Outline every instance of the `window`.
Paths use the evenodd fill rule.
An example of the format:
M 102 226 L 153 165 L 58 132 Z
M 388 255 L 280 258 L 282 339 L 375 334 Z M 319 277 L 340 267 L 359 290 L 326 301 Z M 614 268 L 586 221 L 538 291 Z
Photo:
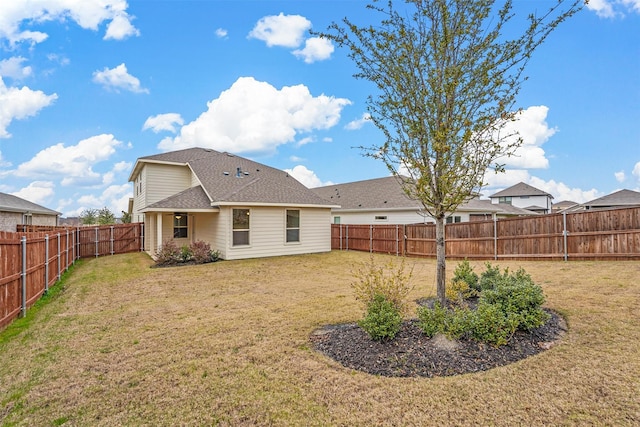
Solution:
M 249 245 L 250 217 L 250 213 L 249 209 L 233 209 L 233 246 Z
M 505 197 L 499 197 L 499 203 L 510 204 L 512 203 L 512 197 L 508 196 L 503 196 Z
M 446 222 L 447 224 L 456 223 L 460 223 L 461 221 L 461 217 L 459 216 L 450 216 L 446 218 Z
M 335 224 L 339 224 L 341 223 L 341 219 L 340 216 L 335 216 L 333 219 L 333 223 Z
M 300 242 L 300 210 L 286 210 L 286 242 Z
M 387 219 L 388 219 L 386 215 L 384 216 L 375 216 L 375 221 L 387 221 Z
M 175 213 L 173 221 L 173 238 L 188 238 L 188 218 L 186 213 Z

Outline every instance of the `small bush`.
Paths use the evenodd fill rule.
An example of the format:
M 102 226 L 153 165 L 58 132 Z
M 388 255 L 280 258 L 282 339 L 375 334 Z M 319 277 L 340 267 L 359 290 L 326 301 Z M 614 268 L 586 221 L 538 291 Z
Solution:
M 156 265 L 171 265 L 191 262 L 199 264 L 218 261 L 220 258 L 220 252 L 216 250 L 212 251 L 209 244 L 202 241 L 197 241 L 189 245 L 183 245 L 179 249 L 174 240 L 166 240 L 157 252 L 155 257 L 156 261 Z
M 196 241 L 190 245 L 190 247 L 192 254 L 192 258 L 195 263 L 199 264 L 216 261 L 219 257 L 219 253 L 216 253 L 215 258 L 212 250 L 209 244 L 203 241 Z
M 358 322 L 359 326 L 362 327 L 373 340 L 384 340 L 393 339 L 399 331 L 402 324 L 402 316 L 396 306 L 390 301 L 386 299 L 383 295 L 377 294 L 368 305 L 366 315 L 363 319 Z
M 477 340 L 497 346 L 506 345 L 517 328 L 518 322 L 513 313 L 505 314 L 499 306 L 485 303 L 481 303 L 473 313 L 471 320 L 471 326 L 470 331 L 472 336 Z
M 189 245 L 183 245 L 180 249 L 180 255 L 179 253 L 180 261 L 184 263 L 190 261 L 192 257 L 192 251 Z
M 163 243 L 160 249 L 156 253 L 156 264 L 161 265 L 166 265 L 175 264 L 179 262 L 180 258 L 180 251 L 176 244 L 174 240 L 168 240 Z
M 436 301 L 433 308 L 431 308 L 424 306 L 418 308 L 417 313 L 419 321 L 419 327 L 427 337 L 432 337 L 439 333 L 443 333 L 445 330 L 445 325 L 448 314 L 447 309 L 441 306 L 439 302 Z
M 355 266 L 352 272 L 356 279 L 352 284 L 356 299 L 362 303 L 367 308 L 377 295 L 381 295 L 388 301 L 401 313 L 405 312 L 406 305 L 405 300 L 413 288 L 410 282 L 412 276 L 413 270 L 406 272 L 406 263 L 404 257 L 398 265 L 392 259 L 385 266 L 380 266 L 376 265 L 373 255 L 371 255 L 369 261 Z
M 454 271 L 454 276 L 451 282 L 462 282 L 466 283 L 471 290 L 479 290 L 478 283 L 479 278 L 477 274 L 473 271 L 473 267 L 470 265 L 469 261 L 465 259 L 465 260 L 459 263 Z
M 462 307 L 466 306 L 465 301 L 466 300 L 477 295 L 476 290 L 470 287 L 468 283 L 462 279 L 456 279 L 454 278 L 445 289 L 445 296 L 450 302 Z
M 495 285 L 503 280 L 503 276 L 500 272 L 499 266 L 493 266 L 488 261 L 485 265 L 487 269 L 483 272 L 482 272 L 478 280 L 476 288 L 479 292 L 481 292 L 488 289 L 492 289 Z M 508 274 L 508 270 L 505 270 L 505 274 Z

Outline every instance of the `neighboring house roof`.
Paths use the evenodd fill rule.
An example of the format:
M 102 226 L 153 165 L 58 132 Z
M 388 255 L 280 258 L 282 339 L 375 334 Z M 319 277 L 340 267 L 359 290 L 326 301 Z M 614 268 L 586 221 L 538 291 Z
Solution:
M 510 187 L 496 193 L 490 196 L 490 198 L 503 197 L 510 197 L 533 196 L 547 196 L 551 198 L 554 197 L 550 194 L 532 186 L 522 182 L 521 182 Z
M 563 210 L 566 209 L 571 208 L 578 205 L 579 204 L 577 202 L 569 201 L 564 200 L 566 201 L 561 201 L 552 205 L 552 210 L 557 211 Z
M 184 165 L 189 167 L 201 185 L 186 190 L 145 208 L 166 208 L 185 209 L 189 207 L 195 209 L 211 208 L 226 205 L 250 204 L 269 205 L 291 205 L 333 207 L 333 204 L 321 198 L 286 172 L 228 153 L 223 153 L 208 149 L 198 148 L 187 149 L 139 158 L 129 179 L 133 181 L 145 163 L 154 163 Z
M 635 206 L 640 205 L 640 192 L 624 189 L 582 204 L 586 207 L 610 207 Z
M 314 188 L 312 190 L 319 196 L 325 199 L 341 206 L 341 210 L 358 209 L 402 209 L 413 208 L 418 209 L 422 208 L 422 204 L 415 200 L 410 199 L 402 189 L 399 179 L 393 176 L 387 177 Z
M 387 177 L 319 187 L 311 189 L 318 195 L 341 206 L 337 211 L 362 210 L 392 210 L 423 209 L 422 203 L 409 198 L 403 190 L 399 179 L 393 176 Z M 474 198 L 458 207 L 457 211 L 495 213 L 509 215 L 534 215 L 537 213 L 506 204 L 492 204 L 490 200 Z
M 61 215 L 61 213 L 31 202 L 16 196 L 0 192 L 0 211 L 26 213 L 32 213 L 48 215 Z

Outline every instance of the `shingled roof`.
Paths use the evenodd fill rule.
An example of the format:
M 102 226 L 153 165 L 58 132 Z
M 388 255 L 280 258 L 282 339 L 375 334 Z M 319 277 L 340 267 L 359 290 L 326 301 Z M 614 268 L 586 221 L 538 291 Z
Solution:
M 0 192 L 0 211 L 11 212 L 44 214 L 47 215 L 61 215 L 61 213 L 31 202 L 16 196 Z
M 636 206 L 640 205 L 640 192 L 624 189 L 623 189 L 607 195 L 582 204 L 585 206 L 596 207 L 625 206 Z
M 496 193 L 490 196 L 491 198 L 500 197 L 509 197 L 532 196 L 547 196 L 553 198 L 552 195 L 537 188 L 522 182 L 521 182 L 510 187 Z
M 144 163 L 158 163 L 184 165 L 189 167 L 201 185 L 187 190 L 155 203 L 146 208 L 170 208 L 181 209 L 189 207 L 196 209 L 226 205 L 251 204 L 312 206 L 333 207 L 335 204 L 323 199 L 285 172 L 245 158 L 228 153 L 222 153 L 214 150 L 199 148 L 187 149 L 139 158 L 130 177 L 130 182 L 134 179 Z
M 422 203 L 409 198 L 403 190 L 399 178 L 392 176 L 387 177 L 319 187 L 311 189 L 318 195 L 341 206 L 337 211 L 354 210 L 380 210 L 423 209 Z M 537 213 L 509 205 L 502 205 L 492 204 L 489 199 L 482 200 L 474 198 L 458 207 L 457 211 L 496 213 L 511 215 L 532 215 Z

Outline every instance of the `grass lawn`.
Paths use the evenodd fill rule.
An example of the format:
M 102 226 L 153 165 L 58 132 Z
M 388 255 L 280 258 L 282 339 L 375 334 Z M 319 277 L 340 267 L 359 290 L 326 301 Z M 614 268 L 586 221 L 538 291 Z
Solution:
M 61 285 L 61 289 L 17 330 L 11 326 L 0 334 L 0 422 L 4 425 L 107 425 L 397 425 L 640 425 L 640 262 L 497 262 L 503 268 L 523 267 L 546 292 L 546 305 L 565 315 L 570 329 L 559 345 L 534 357 L 490 371 L 454 377 L 432 378 L 382 378 L 347 369 L 310 349 L 309 334 L 321 325 L 356 321 L 362 314 L 350 288 L 352 264 L 368 260 L 368 253 L 336 252 L 324 254 L 222 262 L 198 266 L 150 269 L 152 262 L 145 254 L 128 254 L 81 261 Z M 435 260 L 409 259 L 408 266 L 414 265 L 415 288 L 411 300 L 435 294 Z M 447 262 L 450 275 L 457 262 Z M 479 274 L 484 264 L 472 262 Z

